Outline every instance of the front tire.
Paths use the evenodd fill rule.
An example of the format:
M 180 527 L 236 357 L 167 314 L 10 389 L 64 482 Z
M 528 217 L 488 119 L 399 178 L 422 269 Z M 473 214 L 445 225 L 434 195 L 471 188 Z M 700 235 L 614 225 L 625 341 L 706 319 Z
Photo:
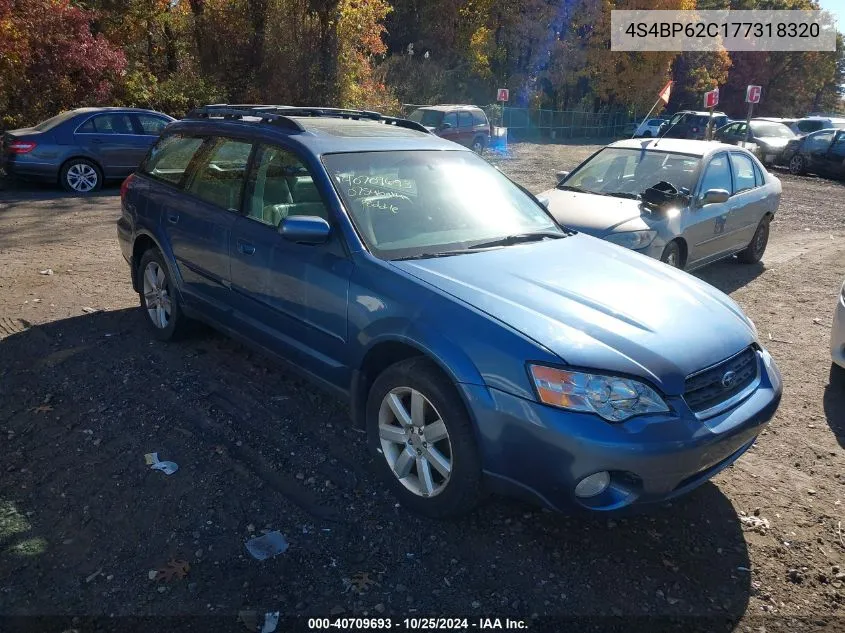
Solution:
M 789 160 L 789 171 L 794 175 L 802 175 L 806 173 L 806 162 L 801 154 L 796 154 Z
M 682 268 L 680 248 L 676 241 L 672 241 L 667 243 L 660 258 L 661 261 L 666 264 L 676 268 Z
M 99 167 L 90 160 L 78 158 L 80 159 L 73 159 L 64 164 L 60 172 L 60 182 L 64 189 L 72 193 L 83 194 L 83 195 L 93 193 L 101 188 L 103 180 L 103 176 Z
M 183 329 L 186 318 L 182 312 L 175 287 L 163 257 L 157 249 L 151 248 L 142 255 L 138 269 L 138 283 L 141 306 L 144 312 L 146 321 L 156 338 L 163 341 L 168 341 L 179 335 Z
M 759 262 L 762 258 L 766 248 L 769 236 L 769 226 L 770 222 L 769 218 L 764 218 L 759 224 L 751 241 L 747 247 L 737 255 L 738 259 L 741 263 L 752 264 Z
M 482 497 L 481 464 L 469 415 L 455 387 L 432 362 L 423 357 L 416 357 L 392 365 L 376 378 L 368 394 L 366 413 L 368 444 L 381 476 L 402 504 L 419 514 L 435 518 L 455 517 L 471 511 Z

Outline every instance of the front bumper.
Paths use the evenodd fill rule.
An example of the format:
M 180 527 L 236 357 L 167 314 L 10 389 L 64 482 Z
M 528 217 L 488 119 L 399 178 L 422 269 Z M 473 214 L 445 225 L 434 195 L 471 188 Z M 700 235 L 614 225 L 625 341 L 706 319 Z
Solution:
M 834 314 L 831 333 L 831 340 L 830 344 L 832 361 L 841 367 L 845 369 L 845 297 L 841 292 L 840 294 Z
M 594 415 L 564 411 L 481 386 L 461 385 L 476 420 L 485 472 L 494 490 L 531 498 L 553 509 L 578 508 L 597 511 L 611 511 L 668 500 L 692 490 L 731 464 L 750 447 L 764 426 L 774 415 L 782 394 L 781 375 L 767 351 L 758 352 L 761 374 L 761 384 L 749 397 L 731 409 L 706 420 L 698 420 L 680 396 L 667 397 L 670 413 L 637 417 L 620 424 L 611 424 Z M 611 472 L 611 485 L 596 497 L 582 499 L 575 496 L 574 488 L 582 478 L 601 471 Z

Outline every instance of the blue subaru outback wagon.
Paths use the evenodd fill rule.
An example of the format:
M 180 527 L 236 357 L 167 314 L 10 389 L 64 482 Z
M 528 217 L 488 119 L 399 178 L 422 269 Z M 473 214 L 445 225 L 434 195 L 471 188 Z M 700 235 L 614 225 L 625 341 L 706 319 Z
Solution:
M 734 462 L 753 442 L 777 408 L 782 392 L 781 377 L 769 353 L 760 346 L 755 327 L 730 298 L 692 276 L 618 246 L 560 227 L 534 197 L 471 151 L 434 136 L 417 123 L 366 112 L 313 108 L 208 106 L 167 127 L 136 173 L 124 182 L 118 236 L 146 317 L 157 338 L 171 339 L 189 319 L 199 319 L 284 361 L 349 401 L 353 420 L 366 426 L 369 447 L 386 482 L 405 505 L 430 516 L 447 516 L 470 510 L 487 490 L 527 497 L 549 507 L 610 511 L 666 500 L 688 492 Z

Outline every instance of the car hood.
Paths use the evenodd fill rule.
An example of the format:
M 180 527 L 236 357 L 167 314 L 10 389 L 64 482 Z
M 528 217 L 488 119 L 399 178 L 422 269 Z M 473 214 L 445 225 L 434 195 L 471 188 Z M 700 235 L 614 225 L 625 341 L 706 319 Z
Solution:
M 650 212 L 641 209 L 640 202 L 636 200 L 554 189 L 552 189 L 537 195 L 548 200 L 548 209 L 557 221 L 562 224 L 597 237 L 601 237 L 613 232 L 649 229 L 649 222 L 643 218 L 650 218 Z
M 792 139 L 780 137 L 757 137 L 757 142 L 764 145 L 775 148 L 781 148 L 786 146 Z
M 581 233 L 565 238 L 474 253 L 420 260 L 394 261 L 392 265 L 489 315 L 546 348 L 568 365 L 643 377 L 670 395 L 682 394 L 686 376 L 735 354 L 755 340 L 754 330 L 735 302 L 711 286 L 694 277 L 658 261 Z

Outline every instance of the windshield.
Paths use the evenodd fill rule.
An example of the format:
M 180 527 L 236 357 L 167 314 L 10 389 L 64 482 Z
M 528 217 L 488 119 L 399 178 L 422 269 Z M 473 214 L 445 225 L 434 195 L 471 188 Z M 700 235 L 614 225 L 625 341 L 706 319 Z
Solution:
M 409 119 L 428 127 L 438 127 L 443 119 L 444 114 L 442 111 L 422 109 L 417 109 L 409 115 Z
M 756 137 L 794 138 L 795 134 L 786 125 L 774 122 L 757 122 L 751 121 L 750 126 Z
M 571 188 L 597 194 L 640 194 L 647 189 L 662 181 L 668 182 L 678 189 L 686 188 L 691 191 L 694 183 L 693 178 L 701 157 L 650 150 L 632 148 L 605 148 L 584 163 L 557 187 L 564 189 Z
M 333 154 L 323 155 L 323 162 L 356 227 L 373 254 L 384 259 L 392 259 L 460 252 L 479 244 L 525 233 L 552 233 L 556 236 L 564 234 L 541 206 L 492 166 L 474 153 L 461 151 L 388 151 Z
M 40 132 L 49 130 L 76 115 L 76 113 L 72 111 L 67 111 L 41 122 L 32 128 Z

